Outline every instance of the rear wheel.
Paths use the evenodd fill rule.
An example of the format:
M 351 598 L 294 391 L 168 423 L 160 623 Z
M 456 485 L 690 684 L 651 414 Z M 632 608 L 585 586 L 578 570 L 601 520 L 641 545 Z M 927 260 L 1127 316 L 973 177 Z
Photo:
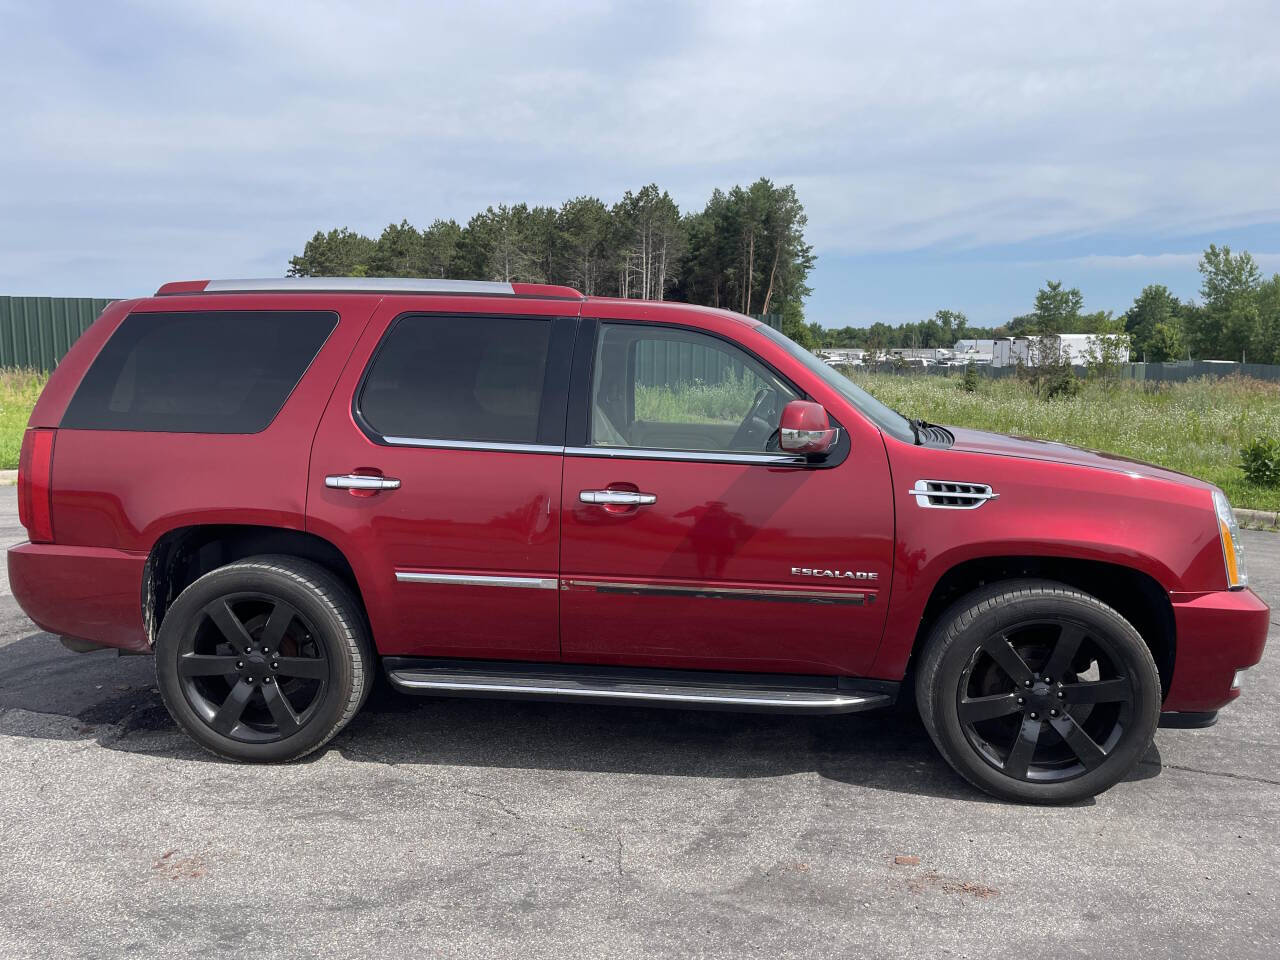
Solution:
M 917 679 L 917 702 L 927 730 L 947 761 L 973 784 L 997 797 L 1035 803 L 1064 803 L 1090 797 L 1113 786 L 1135 766 L 1151 743 L 1159 718 L 1161 686 L 1152 655 L 1137 631 L 1117 612 L 1088 594 L 1048 581 L 1018 581 L 995 585 L 965 597 L 943 616 L 927 642 Z
M 323 567 L 294 557 L 268 556 L 247 559 L 209 572 L 185 589 L 166 613 L 156 645 L 157 678 L 162 697 L 175 721 L 202 746 L 221 757 L 240 761 L 277 762 L 296 759 L 320 747 L 340 731 L 362 705 L 371 683 L 373 659 L 360 610 L 344 586 Z

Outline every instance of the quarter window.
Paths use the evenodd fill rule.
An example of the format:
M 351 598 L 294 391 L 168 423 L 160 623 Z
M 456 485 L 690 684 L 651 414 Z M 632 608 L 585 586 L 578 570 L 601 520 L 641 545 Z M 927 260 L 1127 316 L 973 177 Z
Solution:
M 80 429 L 241 434 L 260 432 L 273 420 L 339 319 L 332 312 L 269 311 L 207 311 L 178 313 L 136 313 L 126 317 L 104 346 L 86 373 L 63 417 L 62 427 Z
M 783 405 L 799 397 L 794 390 L 746 352 L 718 338 L 689 330 L 606 323 L 601 327 L 593 373 L 590 442 L 593 446 L 717 452 L 763 452 L 776 448 L 776 433 Z
M 552 326 L 550 320 L 511 317 L 433 316 L 401 317 L 385 338 L 370 367 L 358 400 L 358 410 L 369 428 L 383 437 L 492 442 L 535 443 Z

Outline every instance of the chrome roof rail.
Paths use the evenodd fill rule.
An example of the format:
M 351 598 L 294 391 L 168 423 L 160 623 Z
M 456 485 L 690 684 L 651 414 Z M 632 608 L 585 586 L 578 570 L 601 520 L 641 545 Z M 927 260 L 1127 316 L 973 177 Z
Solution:
M 557 285 L 447 279 L 363 277 L 288 277 L 278 278 L 234 279 L 199 281 L 181 281 L 163 284 L 155 295 L 273 292 L 286 293 L 335 292 L 386 293 L 537 297 L 541 298 L 582 300 L 582 294 L 570 287 Z

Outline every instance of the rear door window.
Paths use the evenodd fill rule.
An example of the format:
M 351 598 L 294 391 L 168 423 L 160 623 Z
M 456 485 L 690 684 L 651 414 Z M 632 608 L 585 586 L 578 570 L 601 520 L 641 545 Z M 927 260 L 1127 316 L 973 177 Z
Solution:
M 240 434 L 261 432 L 275 417 L 339 320 L 335 313 L 294 311 L 218 311 L 214 312 L 136 313 L 126 318 L 104 346 L 85 375 L 65 413 L 61 426 L 75 429 Z
M 530 444 L 536 443 L 552 330 L 552 319 L 519 317 L 410 315 L 399 318 L 382 342 L 367 373 L 357 401 L 358 414 L 367 430 L 380 438 Z

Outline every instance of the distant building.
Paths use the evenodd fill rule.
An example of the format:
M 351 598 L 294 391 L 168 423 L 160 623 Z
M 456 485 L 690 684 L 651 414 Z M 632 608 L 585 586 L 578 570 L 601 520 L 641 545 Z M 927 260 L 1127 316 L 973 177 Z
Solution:
M 1130 340 L 1128 334 L 1068 334 L 1054 335 L 1046 338 L 1057 347 L 1058 356 L 1066 358 L 1073 366 L 1084 365 L 1088 360 L 1091 350 L 1101 341 L 1110 341 L 1116 346 L 1119 359 L 1127 363 L 1130 347 Z M 998 338 L 993 341 L 993 366 L 1014 366 L 1020 361 L 1026 365 L 1031 365 L 1033 344 L 1038 338 L 1017 337 L 1013 338 Z
M 977 363 L 991 363 L 995 352 L 994 339 L 958 339 L 953 348 L 954 359 L 968 361 L 972 360 Z

